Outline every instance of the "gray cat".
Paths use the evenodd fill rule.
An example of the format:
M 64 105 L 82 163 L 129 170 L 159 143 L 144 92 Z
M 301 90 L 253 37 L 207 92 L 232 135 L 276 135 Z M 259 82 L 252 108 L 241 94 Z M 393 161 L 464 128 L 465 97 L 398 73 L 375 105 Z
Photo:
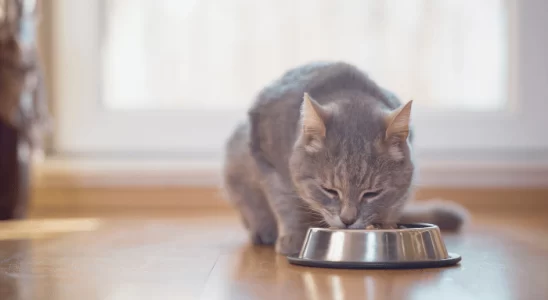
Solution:
M 315 62 L 292 69 L 260 92 L 248 113 L 248 120 L 237 127 L 227 143 L 224 170 L 224 188 L 229 199 L 238 210 L 254 244 L 275 244 L 277 253 L 288 255 L 299 251 L 308 228 L 313 226 L 358 229 L 374 223 L 389 225 L 398 222 L 430 222 L 448 230 L 458 230 L 463 223 L 467 212 L 456 204 L 439 202 L 420 206 L 404 206 L 411 197 L 414 168 L 412 148 L 412 131 L 410 127 L 411 101 L 404 105 L 391 93 L 377 85 L 355 66 L 341 62 Z

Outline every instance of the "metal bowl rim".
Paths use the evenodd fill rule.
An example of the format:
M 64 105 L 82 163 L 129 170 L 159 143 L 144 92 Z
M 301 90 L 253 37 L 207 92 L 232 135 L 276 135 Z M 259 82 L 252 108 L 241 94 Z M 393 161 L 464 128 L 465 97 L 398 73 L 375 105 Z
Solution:
M 409 226 L 423 226 L 421 227 L 397 229 L 349 229 L 327 228 L 315 227 L 309 228 L 308 232 L 328 232 L 333 233 L 337 232 L 354 233 L 379 232 L 377 233 L 388 232 L 405 232 L 420 231 L 424 231 L 439 230 L 439 227 L 433 224 L 427 223 L 399 223 L 396 225 Z
M 451 266 L 460 263 L 462 259 L 461 255 L 452 252 L 448 252 L 448 257 L 443 259 L 435 260 L 409 261 L 379 262 L 349 261 L 332 261 L 309 259 L 291 255 L 286 257 L 290 264 L 310 267 L 354 269 L 401 269 L 424 268 L 433 268 Z

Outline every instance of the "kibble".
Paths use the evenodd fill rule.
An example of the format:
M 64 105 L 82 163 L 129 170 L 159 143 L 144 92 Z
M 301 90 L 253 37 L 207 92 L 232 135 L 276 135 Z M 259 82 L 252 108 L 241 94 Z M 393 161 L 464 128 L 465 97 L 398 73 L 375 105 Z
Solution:
M 402 225 L 390 225 L 374 224 L 370 224 L 365 227 L 366 230 L 370 230 L 387 229 L 407 229 L 407 227 Z

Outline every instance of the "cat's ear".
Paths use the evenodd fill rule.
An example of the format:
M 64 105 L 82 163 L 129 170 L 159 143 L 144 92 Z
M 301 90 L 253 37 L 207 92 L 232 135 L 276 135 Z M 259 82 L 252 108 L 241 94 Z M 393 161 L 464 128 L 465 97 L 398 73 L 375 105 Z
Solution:
M 304 139 L 305 147 L 308 150 L 313 152 L 318 150 L 322 147 L 322 142 L 326 135 L 326 130 L 325 121 L 327 117 L 327 111 L 318 103 L 313 99 L 312 99 L 308 93 L 304 93 L 303 101 L 301 107 L 301 120 L 302 131 L 301 133 Z
M 393 111 L 389 113 L 386 119 L 387 124 L 386 137 L 387 140 L 392 140 L 396 139 L 401 140 L 406 140 L 409 135 L 409 132 L 411 117 L 412 100 L 406 104 Z

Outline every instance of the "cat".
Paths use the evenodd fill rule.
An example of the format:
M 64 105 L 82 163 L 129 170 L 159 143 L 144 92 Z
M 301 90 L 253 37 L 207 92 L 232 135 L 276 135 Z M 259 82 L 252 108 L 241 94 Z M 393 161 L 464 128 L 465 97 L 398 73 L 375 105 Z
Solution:
M 358 68 L 348 63 L 323 61 L 310 63 L 291 69 L 260 91 L 249 111 L 247 120 L 238 125 L 226 143 L 223 177 L 223 187 L 228 199 L 239 212 L 253 244 L 275 245 L 276 252 L 289 256 L 298 253 L 309 227 L 325 227 L 359 229 L 374 223 L 390 224 L 416 222 L 436 223 L 441 229 L 458 230 L 465 221 L 466 211 L 455 203 L 437 201 L 427 205 L 406 205 L 411 198 L 415 167 L 412 148 L 413 132 L 410 122 L 412 100 L 403 105 L 394 94 L 379 86 Z

